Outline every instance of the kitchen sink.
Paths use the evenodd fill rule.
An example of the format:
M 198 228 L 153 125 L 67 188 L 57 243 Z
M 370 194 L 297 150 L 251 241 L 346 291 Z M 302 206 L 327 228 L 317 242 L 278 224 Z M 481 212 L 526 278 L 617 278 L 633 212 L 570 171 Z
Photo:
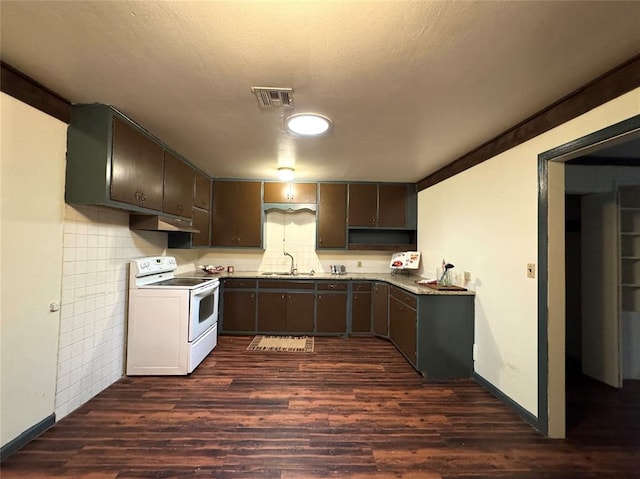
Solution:
M 312 276 L 316 273 L 315 272 L 303 273 L 298 272 L 294 273 L 288 272 L 262 272 L 261 275 L 266 276 Z

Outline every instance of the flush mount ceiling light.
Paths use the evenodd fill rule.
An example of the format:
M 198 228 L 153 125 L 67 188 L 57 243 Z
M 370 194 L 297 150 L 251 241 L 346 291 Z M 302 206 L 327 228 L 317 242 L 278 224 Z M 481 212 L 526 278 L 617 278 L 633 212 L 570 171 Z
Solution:
M 316 136 L 324 133 L 331 127 L 331 120 L 328 118 L 322 115 L 314 113 L 301 113 L 299 114 L 291 115 L 286 119 L 285 123 L 289 131 L 302 136 Z
M 278 168 L 278 173 L 280 180 L 284 181 L 288 181 L 293 180 L 294 176 L 294 169 L 290 167 L 282 167 Z

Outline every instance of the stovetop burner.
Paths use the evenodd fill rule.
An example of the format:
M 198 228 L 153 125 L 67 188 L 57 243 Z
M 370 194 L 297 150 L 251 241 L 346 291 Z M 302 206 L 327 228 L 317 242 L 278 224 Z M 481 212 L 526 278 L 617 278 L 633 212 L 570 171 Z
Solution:
M 149 286 L 164 286 L 168 287 L 185 286 L 196 286 L 211 281 L 211 278 L 173 278 L 149 284 Z

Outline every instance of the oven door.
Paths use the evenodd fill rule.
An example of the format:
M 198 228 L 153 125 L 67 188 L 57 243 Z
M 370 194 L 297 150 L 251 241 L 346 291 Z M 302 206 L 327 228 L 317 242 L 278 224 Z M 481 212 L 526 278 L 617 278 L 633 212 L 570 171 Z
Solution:
M 189 333 L 188 338 L 189 342 L 193 342 L 217 322 L 218 314 L 219 292 L 219 280 L 212 283 L 195 289 L 190 291 Z

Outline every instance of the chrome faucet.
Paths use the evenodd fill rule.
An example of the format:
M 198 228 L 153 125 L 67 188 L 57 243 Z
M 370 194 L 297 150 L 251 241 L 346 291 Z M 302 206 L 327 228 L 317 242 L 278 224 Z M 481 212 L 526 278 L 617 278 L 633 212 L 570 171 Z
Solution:
M 290 274 L 294 276 L 297 272 L 297 268 L 295 266 L 294 262 L 294 258 L 292 255 L 285 251 L 284 254 L 285 256 L 289 256 L 291 260 Z

